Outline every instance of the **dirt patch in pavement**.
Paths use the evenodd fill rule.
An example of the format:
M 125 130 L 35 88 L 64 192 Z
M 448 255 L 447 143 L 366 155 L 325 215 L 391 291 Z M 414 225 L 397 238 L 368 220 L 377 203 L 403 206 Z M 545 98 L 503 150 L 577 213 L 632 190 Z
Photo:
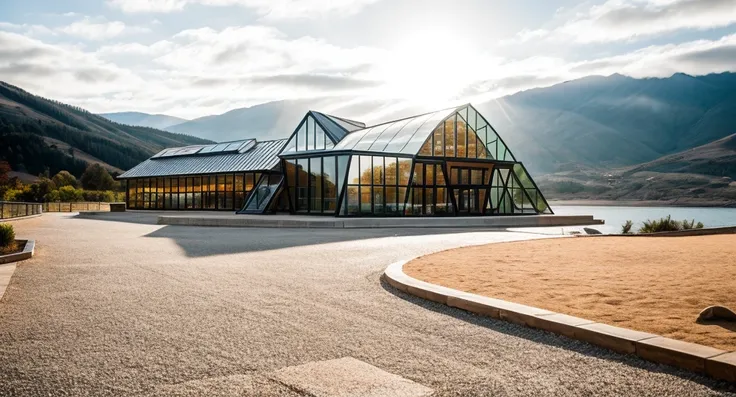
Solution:
M 710 305 L 721 305 L 736 309 L 736 234 L 715 236 L 642 238 L 622 237 L 548 239 L 485 245 L 450 250 L 418 258 L 404 265 L 405 273 L 415 278 L 443 286 L 568 314 L 608 324 L 662 335 L 668 337 L 727 350 L 736 350 L 736 322 L 714 322 L 700 324 L 696 322 L 700 311 Z

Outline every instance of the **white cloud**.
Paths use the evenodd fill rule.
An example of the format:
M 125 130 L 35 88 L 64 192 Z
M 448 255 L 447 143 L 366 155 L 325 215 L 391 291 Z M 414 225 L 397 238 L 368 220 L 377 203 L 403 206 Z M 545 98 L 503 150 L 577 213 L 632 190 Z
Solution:
M 196 4 L 211 6 L 241 6 L 255 10 L 258 14 L 268 19 L 312 18 L 328 14 L 351 15 L 358 13 L 364 7 L 381 0 L 108 0 L 108 5 L 128 13 L 147 12 L 173 12 L 183 10 L 187 5 Z
M 476 50 L 477 68 L 465 69 L 450 58 L 424 70 L 419 70 L 425 62 L 406 63 L 405 55 L 370 47 L 344 48 L 310 36 L 291 38 L 273 27 L 261 26 L 231 27 L 219 30 L 207 28 L 185 30 L 164 40 L 148 43 L 127 42 L 107 43 L 93 50 L 88 47 L 70 47 L 63 44 L 52 45 L 14 32 L 22 32 L 22 27 L 0 22 L 0 79 L 45 96 L 86 107 L 96 112 L 132 109 L 194 117 L 274 100 L 308 98 L 330 98 L 344 102 L 352 99 L 372 101 L 377 104 L 399 100 L 410 101 L 416 99 L 409 86 L 396 86 L 396 77 L 419 76 L 413 80 L 428 87 L 427 95 L 454 101 L 476 100 L 475 96 L 495 97 L 538 86 L 543 86 L 593 74 L 621 73 L 637 77 L 665 77 L 679 71 L 697 75 L 736 69 L 736 34 L 716 40 L 698 40 L 675 45 L 653 46 L 619 55 L 571 62 L 562 56 L 537 55 L 510 59 Z M 93 33 L 97 35 L 126 33 L 112 29 Z M 405 76 L 397 72 L 399 62 L 408 65 Z M 420 49 L 413 57 L 425 52 L 434 59 L 433 51 Z
M 108 0 L 107 4 L 112 7 L 120 9 L 125 12 L 133 13 L 140 12 L 169 12 L 182 10 L 191 0 Z
M 468 95 L 488 99 L 513 93 L 518 91 L 543 86 L 547 86 L 592 75 L 610 75 L 616 73 L 627 75 L 636 78 L 656 77 L 665 78 L 677 73 L 684 73 L 692 75 L 703 75 L 711 73 L 736 72 L 736 33 L 717 40 L 697 40 L 680 44 L 673 44 L 647 47 L 624 54 L 576 62 L 567 62 L 562 58 L 542 57 L 535 57 L 504 62 L 493 67 L 493 76 L 487 80 L 472 84 L 465 92 Z
M 51 29 L 43 25 L 33 24 L 17 24 L 6 22 L 0 21 L 0 29 L 17 32 L 22 32 L 26 35 L 30 36 L 49 35 L 56 35 L 56 33 Z
M 124 85 L 131 87 L 141 86 L 142 81 L 138 76 L 111 63 L 103 61 L 94 55 L 73 47 L 46 44 L 38 40 L 14 33 L 0 31 L 0 79 L 38 93 L 60 100 L 72 93 L 81 97 L 99 95 L 114 92 Z
M 579 12 L 558 26 L 549 29 L 523 30 L 510 42 L 519 43 L 547 38 L 563 42 L 594 43 L 631 40 L 687 29 L 703 30 L 727 26 L 736 23 L 736 0 L 609 0 L 600 5 L 593 6 L 584 12 Z
M 284 73 L 303 73 L 350 69 L 373 61 L 386 53 L 376 49 L 360 47 L 349 49 L 338 47 L 308 36 L 304 36 L 296 39 L 289 39 L 277 29 L 264 26 L 247 26 L 243 27 L 229 27 L 219 31 L 209 28 L 196 29 L 183 31 L 173 37 L 177 45 L 173 50 L 156 58 L 155 62 L 181 71 L 214 73 L 221 76 L 224 71 L 238 74 L 261 73 L 277 71 Z
M 101 41 L 116 37 L 125 34 L 143 33 L 151 31 L 150 29 L 136 26 L 129 26 L 120 21 L 108 21 L 103 18 L 94 18 L 86 17 L 80 20 L 56 29 L 59 32 L 88 40 L 94 40 Z

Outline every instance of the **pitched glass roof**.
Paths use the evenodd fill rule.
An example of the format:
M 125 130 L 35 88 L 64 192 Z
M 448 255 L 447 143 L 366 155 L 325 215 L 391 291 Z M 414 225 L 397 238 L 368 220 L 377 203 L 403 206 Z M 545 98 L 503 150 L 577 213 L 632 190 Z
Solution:
M 434 129 L 441 121 L 454 113 L 459 108 L 450 108 L 404 119 L 388 122 L 354 131 L 348 135 L 337 144 L 333 150 L 354 150 L 408 154 L 415 155 Z
M 352 132 L 357 130 L 366 128 L 366 124 L 358 121 L 351 120 L 330 115 L 324 114 L 325 116 L 329 118 L 334 122 L 349 132 Z

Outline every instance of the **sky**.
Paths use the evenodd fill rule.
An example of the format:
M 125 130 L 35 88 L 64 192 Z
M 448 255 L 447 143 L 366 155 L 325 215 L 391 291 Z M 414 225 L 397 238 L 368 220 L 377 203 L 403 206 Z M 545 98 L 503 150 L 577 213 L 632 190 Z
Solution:
M 439 108 L 451 104 L 481 101 L 590 75 L 622 74 L 638 78 L 667 77 L 679 72 L 697 75 L 736 70 L 736 0 L 601 0 L 597 1 L 541 0 L 27 0 L 0 0 L 0 79 L 31 92 L 98 112 L 137 111 L 168 114 L 189 119 L 277 100 L 313 98 L 336 109 L 358 103 L 410 103 L 425 108 Z

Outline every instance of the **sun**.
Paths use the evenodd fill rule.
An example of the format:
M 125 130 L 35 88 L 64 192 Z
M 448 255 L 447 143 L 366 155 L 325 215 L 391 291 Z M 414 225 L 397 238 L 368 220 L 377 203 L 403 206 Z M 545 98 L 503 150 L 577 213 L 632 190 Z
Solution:
M 386 83 L 386 94 L 393 97 L 409 99 L 417 103 L 429 106 L 443 105 L 459 96 L 465 88 L 479 77 L 483 67 L 472 59 L 477 54 L 467 41 L 448 30 L 427 29 L 422 31 L 414 31 L 398 39 L 398 43 L 388 59 L 384 61 L 383 78 Z

